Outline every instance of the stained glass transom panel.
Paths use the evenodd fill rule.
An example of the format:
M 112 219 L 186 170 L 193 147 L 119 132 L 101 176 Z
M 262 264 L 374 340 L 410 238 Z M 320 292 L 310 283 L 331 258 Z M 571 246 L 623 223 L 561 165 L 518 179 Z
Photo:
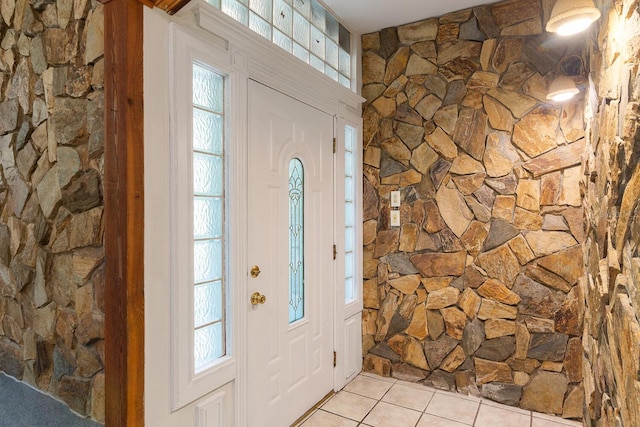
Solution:
M 348 88 L 352 88 L 351 45 L 351 33 L 317 0 L 206 0 L 212 5 L 234 19 L 321 72 Z
M 289 323 L 296 322 L 304 317 L 304 299 L 305 295 L 304 272 L 304 169 L 300 160 L 294 157 L 289 164 Z
M 192 83 L 193 93 L 192 117 L 193 123 L 192 144 L 193 202 L 193 313 L 194 365 L 195 373 L 205 370 L 226 354 L 225 323 L 225 291 L 224 268 L 225 259 L 224 216 L 224 96 L 224 77 L 194 62 Z M 242 3 L 223 0 L 222 5 L 242 13 Z

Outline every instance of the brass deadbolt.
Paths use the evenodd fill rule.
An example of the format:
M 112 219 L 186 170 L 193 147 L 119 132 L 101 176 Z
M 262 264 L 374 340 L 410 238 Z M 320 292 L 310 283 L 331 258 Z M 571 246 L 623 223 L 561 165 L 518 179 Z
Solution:
M 260 266 L 255 265 L 251 268 L 250 273 L 250 274 L 252 278 L 256 278 L 260 275 L 261 271 L 259 267 Z

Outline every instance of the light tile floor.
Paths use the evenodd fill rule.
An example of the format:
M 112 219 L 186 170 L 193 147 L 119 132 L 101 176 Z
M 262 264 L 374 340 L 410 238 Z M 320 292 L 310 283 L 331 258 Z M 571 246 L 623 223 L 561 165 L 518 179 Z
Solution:
M 500 404 L 492 401 L 438 390 L 418 384 L 362 373 L 344 388 L 307 417 L 297 427 L 469 427 L 561 427 L 582 426 L 581 423 Z

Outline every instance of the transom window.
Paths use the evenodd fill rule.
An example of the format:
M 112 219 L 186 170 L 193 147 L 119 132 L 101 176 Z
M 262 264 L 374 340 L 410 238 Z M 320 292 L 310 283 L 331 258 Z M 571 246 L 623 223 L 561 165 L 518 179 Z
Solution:
M 280 47 L 348 88 L 351 88 L 351 33 L 317 0 L 206 0 L 211 4 L 229 16 Z

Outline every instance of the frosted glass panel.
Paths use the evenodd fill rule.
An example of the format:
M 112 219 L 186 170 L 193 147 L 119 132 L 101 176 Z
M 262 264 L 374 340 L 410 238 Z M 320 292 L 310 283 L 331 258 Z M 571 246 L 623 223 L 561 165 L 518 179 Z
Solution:
M 212 198 L 194 197 L 194 238 L 198 239 L 213 238 L 222 238 L 223 208 L 223 202 L 222 198 Z
M 325 23 L 326 21 L 325 31 L 326 35 L 331 39 L 337 42 L 339 35 L 339 24 L 337 20 L 329 13 L 325 13 Z
M 353 177 L 354 170 L 353 169 L 353 162 L 352 155 L 348 150 L 345 154 L 345 176 L 348 177 Z M 352 185 L 351 183 L 347 183 L 346 185 Z M 347 150 L 349 148 L 345 147 L 346 151 Z
M 336 69 L 338 68 L 338 59 L 339 57 L 337 44 L 329 39 L 326 39 L 326 63 L 332 67 Z
M 201 283 L 222 278 L 222 241 L 219 239 L 214 239 L 212 240 L 196 241 L 194 244 L 194 255 L 193 259 L 194 265 L 194 283 Z
M 194 150 L 209 152 L 215 154 L 222 155 L 223 125 L 223 119 L 221 115 L 194 108 L 193 111 L 193 146 Z
M 345 252 L 352 252 L 354 248 L 354 231 L 353 227 L 346 227 L 345 232 Z
M 292 323 L 301 319 L 304 315 L 304 204 L 304 171 L 302 163 L 299 159 L 294 158 L 290 161 L 289 168 L 289 322 Z
M 194 291 L 194 327 L 198 328 L 207 324 L 222 321 L 223 306 L 222 281 L 217 281 L 209 283 L 195 286 Z
M 311 4 L 310 0 L 293 0 L 293 4 L 296 11 L 297 10 L 303 16 L 307 19 L 311 18 L 310 17 L 311 9 Z
M 325 74 L 331 78 L 336 81 L 338 81 L 338 72 L 327 64 L 326 66 L 325 64 Z
M 293 45 L 293 54 L 298 58 L 304 62 L 309 64 L 309 54 L 308 50 L 294 42 Z
M 319 58 L 323 60 L 325 56 L 325 36 L 316 28 L 312 26 L 311 29 L 310 50 Z
M 216 360 L 225 354 L 225 284 L 223 277 L 225 259 L 224 252 L 225 215 L 224 204 L 224 77 L 204 67 L 194 63 L 193 68 L 192 91 L 193 106 L 192 110 L 192 128 L 193 220 L 193 323 L 194 339 L 193 356 L 194 368 L 196 374 L 212 365 Z M 247 8 L 241 2 L 224 0 L 223 7 L 241 12 Z
M 346 202 L 345 205 L 345 226 L 353 226 L 354 224 L 353 218 L 352 211 L 354 207 L 352 202 Z
M 349 302 L 354 301 L 357 297 L 356 288 L 355 290 L 354 282 L 352 277 L 350 277 L 345 280 L 345 302 Z
M 294 13 L 293 39 L 302 46 L 308 49 L 309 45 L 309 40 L 310 26 L 308 21 L 301 15 L 297 12 Z
M 316 0 L 311 0 L 311 4 L 312 22 L 320 31 L 325 31 L 325 10 L 323 6 Z
M 348 276 L 350 276 L 352 271 L 354 262 L 353 257 L 353 253 L 346 253 L 345 256 L 345 272 L 346 272 Z
M 350 55 L 341 48 L 339 50 L 339 72 L 347 77 L 350 76 L 351 63 L 351 59 Z
M 194 194 L 217 196 L 222 196 L 223 180 L 223 166 L 222 157 L 218 156 L 196 153 L 194 153 L 193 160 L 194 190 Z
M 339 83 L 343 85 L 344 87 L 349 88 L 351 87 L 351 83 L 350 79 L 340 74 L 339 77 Z
M 318 58 L 314 55 L 310 55 L 310 62 L 309 60 L 310 65 L 314 67 L 316 69 L 324 73 L 325 65 L 323 61 L 319 58 Z
M 226 14 L 244 25 L 248 25 L 248 8 L 240 2 L 236 0 L 222 0 L 221 10 Z
M 292 30 L 292 21 L 293 19 L 291 6 L 287 5 L 283 0 L 274 0 L 273 7 L 273 23 L 275 27 L 276 27 L 285 34 L 290 37 L 293 35 Z
M 355 275 L 355 258 L 354 251 L 356 239 L 355 220 L 356 214 L 354 200 L 356 192 L 355 191 L 354 176 L 356 156 L 354 154 L 357 134 L 356 129 L 346 125 L 345 130 L 345 177 L 344 185 L 345 203 L 345 233 L 344 237 L 345 247 L 345 304 L 357 299 L 357 290 L 355 282 L 353 278 Z
M 270 21 L 272 14 L 272 0 L 250 0 L 250 9 L 260 16 L 265 20 Z
M 195 371 L 198 372 L 202 370 L 219 358 L 224 355 L 225 350 L 223 328 L 222 323 L 216 323 L 194 331 L 194 357 Z
M 345 150 L 349 151 L 347 153 L 350 157 L 355 148 L 355 143 L 357 135 L 356 131 L 355 129 L 348 126 L 345 129 Z
M 274 28 L 273 31 L 273 41 L 276 45 L 289 52 L 293 51 L 292 50 L 292 41 L 290 37 L 286 35 Z
M 345 180 L 345 200 L 349 202 L 353 202 L 353 194 L 352 190 L 353 186 L 353 179 L 350 177 L 346 177 Z
M 351 88 L 351 33 L 317 0 L 205 0 L 237 21 L 247 26 L 253 31 L 320 71 L 347 88 Z
M 271 26 L 268 22 L 264 20 L 254 13 L 250 12 L 249 26 L 251 30 L 257 33 L 263 37 L 271 41 Z
M 196 105 L 217 113 L 221 113 L 223 108 L 223 77 L 197 64 L 193 64 L 193 103 Z

